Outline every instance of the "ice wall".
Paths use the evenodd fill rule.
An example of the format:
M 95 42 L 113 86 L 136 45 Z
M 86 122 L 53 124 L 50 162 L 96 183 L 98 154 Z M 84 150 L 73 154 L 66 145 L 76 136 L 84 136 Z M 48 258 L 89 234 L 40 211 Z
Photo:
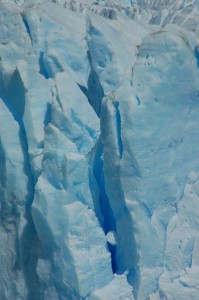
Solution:
M 138 300 L 153 299 L 197 299 L 199 268 L 198 252 L 199 238 L 198 188 L 199 154 L 198 118 L 199 108 L 199 85 L 197 37 L 175 25 L 168 25 L 164 29 L 156 25 L 144 25 L 121 15 L 116 19 L 104 18 L 89 11 L 81 13 L 71 11 L 50 3 L 22 6 L 0 3 L 0 217 L 0 299 L 16 300 L 97 299 L 105 300 L 134 299 Z

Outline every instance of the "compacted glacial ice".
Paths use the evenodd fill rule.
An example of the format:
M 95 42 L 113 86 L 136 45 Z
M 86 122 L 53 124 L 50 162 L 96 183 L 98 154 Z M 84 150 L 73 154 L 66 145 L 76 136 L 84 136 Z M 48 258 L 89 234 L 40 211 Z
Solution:
M 199 286 L 199 127 L 199 52 L 197 36 L 175 25 L 160 26 L 142 24 L 124 16 L 118 16 L 117 20 L 105 18 L 90 11 L 74 12 L 52 3 L 45 2 L 34 5 L 21 6 L 0 2 L 0 227 L 0 300 L 119 300 L 198 299 Z

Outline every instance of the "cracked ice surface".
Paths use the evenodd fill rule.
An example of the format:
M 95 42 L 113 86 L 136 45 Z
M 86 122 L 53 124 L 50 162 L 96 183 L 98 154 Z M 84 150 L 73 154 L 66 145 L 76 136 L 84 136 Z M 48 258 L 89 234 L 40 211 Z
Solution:
M 73 12 L 52 3 L 18 6 L 0 2 L 0 170 L 0 275 L 0 299 L 19 300 L 128 299 L 154 299 L 185 300 L 198 298 L 199 255 L 199 149 L 199 97 L 199 55 L 196 37 L 184 29 L 171 24 L 162 28 L 156 25 L 144 25 L 124 16 L 118 16 L 117 20 L 104 18 L 91 12 Z

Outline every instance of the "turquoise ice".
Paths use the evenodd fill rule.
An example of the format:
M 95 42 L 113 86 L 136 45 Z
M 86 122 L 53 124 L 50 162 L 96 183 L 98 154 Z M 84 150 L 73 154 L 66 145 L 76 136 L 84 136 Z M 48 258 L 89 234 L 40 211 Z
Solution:
M 20 5 L 0 2 L 0 209 L 0 299 L 4 300 L 115 300 L 124 299 L 129 300 L 162 299 L 177 300 L 198 299 L 199 258 L 198 253 L 199 239 L 199 88 L 199 51 L 197 35 L 177 25 L 169 24 L 163 27 L 156 24 L 144 24 L 119 13 L 115 19 L 104 18 L 90 10 L 72 11 L 54 3 L 37 1 Z M 144 7 L 146 1 L 141 1 L 140 7 Z

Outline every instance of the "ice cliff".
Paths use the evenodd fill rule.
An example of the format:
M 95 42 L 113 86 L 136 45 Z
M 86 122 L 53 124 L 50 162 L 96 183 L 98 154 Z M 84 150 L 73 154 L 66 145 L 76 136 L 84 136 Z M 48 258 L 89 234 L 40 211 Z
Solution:
M 197 36 L 176 25 L 148 25 L 118 14 L 116 18 L 105 18 L 90 11 L 75 12 L 46 1 L 21 5 L 5 2 L 0 2 L 0 277 L 0 300 L 151 300 L 199 300 L 199 79 L 199 52 Z

